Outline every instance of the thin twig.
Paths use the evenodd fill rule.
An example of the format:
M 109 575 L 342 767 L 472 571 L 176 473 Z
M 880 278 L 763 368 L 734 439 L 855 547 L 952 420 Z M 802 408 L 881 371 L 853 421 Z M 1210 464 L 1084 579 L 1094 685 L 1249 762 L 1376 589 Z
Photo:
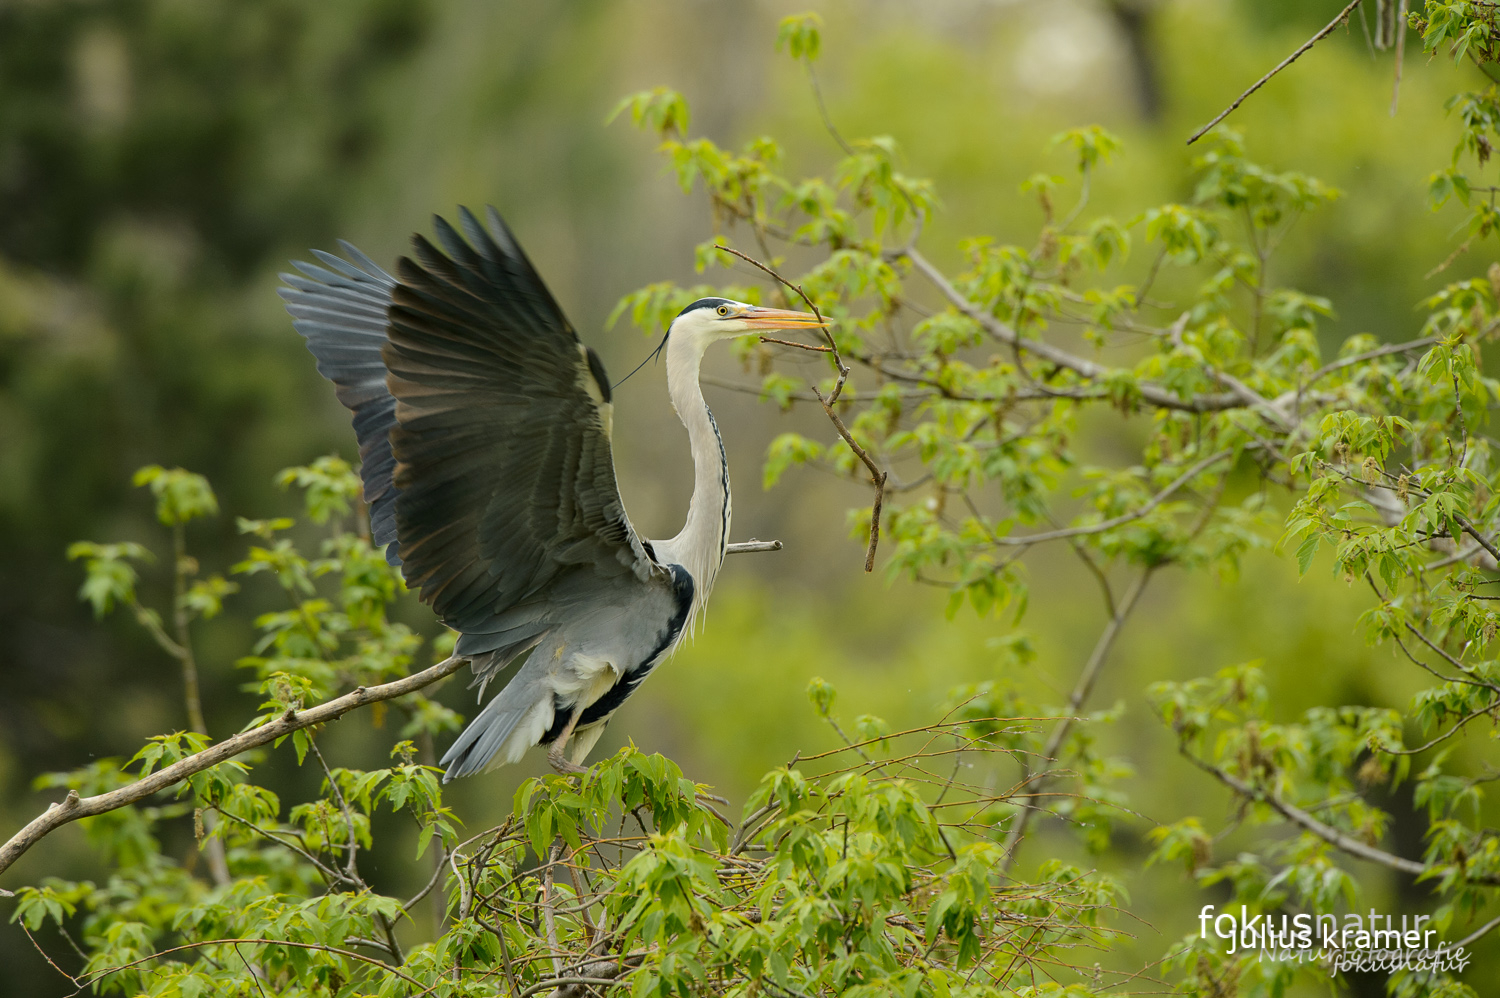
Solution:
M 343 940 L 346 944 L 363 946 L 378 950 L 394 957 L 399 955 L 391 952 L 389 943 L 384 940 L 353 935 L 347 935 Z
M 1055 759 L 1080 710 L 1090 695 L 1103 665 L 1126 620 L 1153 574 L 1155 566 L 1145 569 L 1122 597 L 1096 644 L 1069 699 L 1068 712 L 1061 718 L 1051 734 L 1042 752 L 1043 758 Z M 1002 845 L 1001 870 L 1008 871 L 1014 863 L 1019 845 L 1025 834 L 1034 809 L 1028 807 L 1016 815 Z M 1048 779 L 1048 774 L 1037 774 L 1035 795 Z
M 752 265 L 786 288 L 796 292 L 816 318 L 827 341 L 836 364 L 841 370 L 847 376 L 848 370 L 844 365 L 836 344 L 820 311 L 816 305 L 799 285 L 794 285 L 770 266 L 745 253 L 723 244 L 717 244 L 716 248 L 732 255 Z
M 811 59 L 804 59 L 805 68 L 816 106 L 823 124 L 826 130 L 847 157 L 857 154 L 855 150 L 844 138 L 835 126 L 827 109 L 821 87 Z
M 472 901 L 472 889 L 468 878 L 458 869 L 457 862 L 461 857 L 458 846 L 449 855 L 449 863 L 460 886 L 460 901 L 457 916 L 459 920 L 470 918 Z
M 1437 570 L 1459 562 L 1465 562 L 1479 553 L 1481 549 L 1480 545 L 1474 544 L 1466 547 L 1454 546 L 1458 549 L 1451 554 L 1423 566 L 1423 570 L 1429 572 Z
M 1454 512 L 1453 517 L 1464 531 L 1498 562 L 1500 562 L 1500 549 L 1492 540 L 1481 533 L 1476 525 L 1461 513 Z M 1318 464 L 1320 468 L 1340 474 L 1346 481 L 1356 481 L 1348 472 L 1328 462 L 1319 460 Z M 1430 490 L 1408 485 L 1409 494 L 1429 499 L 1433 494 Z M 1400 486 L 1386 482 L 1364 483 L 1359 484 L 1373 484 L 1378 487 L 1395 493 Z M 1395 482 L 1395 476 L 1388 473 L 1381 472 L 1391 482 Z M 1458 538 L 1452 538 L 1457 545 Z
M 432 875 L 424 887 L 415 895 L 402 905 L 402 911 L 408 911 L 427 896 L 435 887 L 448 867 L 448 856 L 442 856 L 440 861 L 436 864 Z M 440 842 L 440 853 L 443 848 Z
M 729 856 L 736 856 L 752 841 L 761 821 L 780 806 L 773 802 L 765 805 L 744 819 L 729 851 Z
M 236 954 L 244 965 L 247 971 L 256 985 L 258 992 L 265 998 L 265 992 L 260 980 L 261 976 L 250 964 L 239 949 L 237 944 L 233 947 Z
M 616 980 L 636 967 L 618 959 L 610 958 L 577 965 L 576 972 L 578 976 L 573 980 Z M 555 980 L 547 983 L 560 984 L 548 998 L 580 998 L 587 993 L 587 985 L 572 983 L 565 983 Z M 635 960 L 639 963 L 639 956 Z
M 1467 459 L 1468 439 L 1467 425 L 1462 402 L 1462 390 L 1459 384 L 1456 371 L 1451 366 L 1449 371 L 1455 395 L 1455 413 L 1459 426 L 1461 437 L 1461 448 L 1456 464 L 1457 468 L 1464 468 Z
M 343 873 L 348 882 L 356 886 L 365 886 L 357 870 L 357 860 L 358 840 L 354 815 L 325 758 L 318 747 L 315 738 L 309 737 L 308 743 L 323 770 L 328 783 L 345 819 L 347 835 L 349 839 L 346 850 L 346 857 Z
M 1466 676 L 1471 677 L 1467 681 L 1474 685 L 1489 689 L 1493 692 L 1500 692 L 1500 687 L 1482 678 L 1474 678 L 1475 674 L 1472 668 L 1466 665 L 1458 658 L 1448 652 L 1429 638 L 1418 628 L 1407 622 L 1407 629 L 1433 651 Z M 1464 680 L 1450 680 L 1450 682 L 1464 682 Z
M 1247 89 L 1231 104 L 1198 130 L 1186 141 L 1190 146 L 1236 109 L 1250 96 L 1270 80 L 1334 30 L 1358 7 L 1362 0 L 1353 0 L 1321 30 Z
M 1467 252 L 1471 247 L 1473 240 L 1472 235 L 1461 243 L 1440 263 L 1423 275 L 1424 280 L 1429 280 L 1452 265 L 1458 257 Z
M 1465 531 L 1498 562 L 1500 562 L 1500 549 L 1489 538 L 1485 537 L 1471 521 L 1461 513 L 1454 512 L 1454 517 Z
M 766 336 L 760 336 L 759 341 L 763 343 L 771 343 L 811 351 L 827 353 L 832 353 L 832 348 L 825 346 L 810 345 L 782 339 Z
M 916 734 L 936 731 L 947 732 L 972 725 L 991 722 L 1003 722 L 1007 724 L 1058 721 L 1059 716 L 1049 715 L 1045 716 L 993 716 L 947 721 L 881 735 L 848 744 L 844 747 L 806 755 L 798 755 L 797 761 L 802 762 L 816 761 L 841 754 L 846 751 L 855 750 Z M 1006 732 L 1013 733 L 1023 729 L 1007 727 Z M 758 811 L 747 820 L 748 824 L 762 812 Z
M 192 650 L 186 599 L 187 578 L 189 569 L 184 526 L 178 522 L 173 529 L 174 562 L 173 583 L 173 621 L 176 634 L 175 643 L 182 669 L 184 689 L 184 698 L 190 726 L 195 731 L 207 735 L 208 731 L 202 710 L 196 661 Z
M 593 902 L 587 896 L 580 883 L 579 872 L 575 867 L 574 862 L 577 854 L 573 852 L 563 864 L 574 890 L 574 896 L 582 902 L 577 909 L 581 921 L 585 930 L 585 945 L 591 948 L 595 941 L 598 931 L 587 911 Z
M 294 852 L 316 869 L 330 887 L 342 883 L 348 883 L 343 875 L 336 869 L 327 865 L 308 849 L 303 846 L 299 834 L 295 831 L 276 829 L 268 829 L 228 812 L 221 812 L 222 816 L 275 844 Z M 357 888 L 356 884 L 348 884 Z
M 1486 923 L 1477 930 L 1464 938 L 1448 945 L 1446 948 L 1450 950 L 1456 950 L 1475 942 L 1500 925 L 1500 915 Z
M 37 951 L 50 966 L 81 991 L 86 986 L 85 982 L 67 973 L 56 963 L 52 959 L 41 946 L 34 937 L 24 921 L 17 921 L 21 928 Z
M 878 476 L 872 476 L 875 486 L 875 494 L 873 500 L 868 545 L 864 569 L 867 574 L 873 572 L 877 546 L 878 546 L 885 484 L 888 473 L 881 471 Z
M 1211 466 L 1233 455 L 1233 450 L 1224 450 L 1197 462 L 1139 508 L 1096 524 L 1065 528 L 1047 532 L 1022 536 L 994 535 L 990 539 L 993 544 L 1004 546 L 1026 546 L 1055 540 L 1100 533 L 1144 517 L 1187 483 Z
M 1452 727 L 1440 733 L 1422 745 L 1408 749 L 1397 749 L 1383 744 L 1379 744 L 1380 751 L 1393 755 L 1415 756 L 1430 749 L 1461 732 L 1468 723 L 1478 717 L 1491 714 L 1494 707 L 1480 707 L 1465 715 L 1454 723 Z
M 521 987 L 516 976 L 505 938 L 503 926 L 492 925 L 476 912 L 474 916 L 477 921 L 491 932 L 497 939 L 502 959 L 502 966 L 511 990 L 512 998 L 521 994 Z
M 178 659 L 182 671 L 184 703 L 190 728 L 205 736 L 209 735 L 202 709 L 197 666 L 191 640 L 190 619 L 186 602 L 187 582 L 192 564 L 187 554 L 184 523 L 173 524 L 173 584 L 172 611 L 175 639 L 169 639 L 153 614 L 137 603 L 135 607 L 137 616 L 168 654 Z M 217 819 L 213 812 L 203 814 L 203 826 L 207 842 L 199 842 L 199 848 L 206 858 L 211 877 L 217 886 L 227 886 L 231 881 L 223 840 L 212 835 Z
M 1320 368 L 1307 378 L 1306 385 L 1314 384 L 1329 374 L 1343 368 L 1391 354 L 1410 352 L 1434 345 L 1439 341 L 1434 335 L 1396 344 L 1389 344 L 1331 362 Z
M 827 108 L 820 82 L 811 58 L 804 58 L 804 64 L 815 104 L 825 129 L 846 156 L 852 157 L 857 155 L 857 151 L 843 136 L 835 125 Z M 906 203 L 913 216 L 913 229 L 907 241 L 907 247 L 915 245 L 923 230 L 925 223 L 925 214 L 921 212 L 904 186 L 897 185 L 896 189 Z
M 574 977 L 567 977 L 557 976 L 534 985 L 520 992 L 519 998 L 527 998 L 548 989 L 568 985 L 615 985 L 618 981 L 612 978 Z

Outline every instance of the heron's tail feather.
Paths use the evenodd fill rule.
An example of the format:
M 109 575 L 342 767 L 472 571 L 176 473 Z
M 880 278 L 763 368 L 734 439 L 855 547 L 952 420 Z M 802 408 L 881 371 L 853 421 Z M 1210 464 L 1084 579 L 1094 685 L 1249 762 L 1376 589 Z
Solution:
M 518 762 L 529 748 L 537 744 L 553 723 L 554 715 L 554 693 L 548 684 L 540 682 L 520 682 L 519 676 L 489 702 L 463 731 L 440 761 L 446 768 L 444 782 L 478 773 L 490 767 Z

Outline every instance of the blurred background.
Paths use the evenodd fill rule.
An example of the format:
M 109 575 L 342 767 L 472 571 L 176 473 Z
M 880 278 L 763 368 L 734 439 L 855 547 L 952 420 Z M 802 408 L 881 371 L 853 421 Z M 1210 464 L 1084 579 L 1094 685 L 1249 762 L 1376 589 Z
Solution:
M 292 258 L 347 237 L 384 264 L 404 252 L 409 234 L 458 204 L 497 204 L 581 332 L 618 378 L 651 348 L 639 329 L 604 323 L 618 297 L 653 280 L 695 281 L 691 247 L 711 233 L 704 197 L 682 195 L 644 135 L 605 118 L 623 94 L 665 83 L 691 102 L 693 131 L 730 146 L 769 133 L 787 147 L 789 173 L 827 171 L 836 152 L 819 122 L 800 67 L 773 49 L 778 18 L 813 7 L 826 18 L 820 73 L 831 111 L 845 135 L 894 135 L 909 173 L 933 177 L 943 206 L 922 240 L 935 261 L 956 268 L 960 237 L 983 234 L 1030 244 L 1040 212 L 1016 186 L 1034 171 L 1068 172 L 1066 154 L 1047 150 L 1053 132 L 1097 121 L 1125 138 L 1126 156 L 1099 178 L 1094 205 L 1126 215 L 1192 193 L 1186 136 L 1332 17 L 1341 0 L 932 0 L 901 2 L 646 0 L 546 4 L 484 0 L 0 0 L 0 827 L 6 836 L 45 805 L 30 783 L 38 774 L 134 752 L 145 736 L 185 726 L 177 667 L 124 615 L 98 623 L 76 598 L 82 570 L 63 557 L 71 540 L 165 542 L 132 471 L 151 462 L 205 473 L 219 491 L 223 514 L 190 529 L 190 547 L 208 571 L 226 571 L 244 549 L 233 518 L 292 514 L 298 501 L 271 483 L 277 470 L 331 452 L 357 457 L 347 421 L 280 308 L 276 274 Z M 812 413 L 781 414 L 747 395 L 709 387 L 737 484 L 735 538 L 781 538 L 785 551 L 730 560 L 701 633 L 618 714 L 597 755 L 632 739 L 739 802 L 767 768 L 835 743 L 803 693 L 814 674 L 839 688 L 839 714 L 877 713 L 897 729 L 933 719 L 953 686 L 1009 674 L 1058 703 L 1097 636 L 1102 611 L 1062 549 L 1033 556 L 1031 608 L 1019 626 L 1036 652 L 1028 664 L 1010 654 L 1013 621 L 944 620 L 941 595 L 862 574 L 863 545 L 846 534 L 844 510 L 867 500 L 859 488 L 811 470 L 792 473 L 771 493 L 759 488 L 764 446 L 783 428 L 831 436 Z M 1356 19 L 1268 85 L 1231 118 L 1259 162 L 1312 173 L 1351 195 L 1296 229 L 1277 278 L 1335 302 L 1327 346 L 1359 331 L 1390 340 L 1416 335 L 1418 301 L 1444 281 L 1485 269 L 1477 252 L 1424 279 L 1452 250 L 1455 219 L 1426 208 L 1426 175 L 1446 165 L 1452 140 L 1441 101 L 1476 80 L 1409 43 L 1398 115 L 1390 116 L 1392 55 L 1372 53 Z M 1402 667 L 1367 648 L 1355 621 L 1366 600 L 1320 570 L 1298 583 L 1293 563 L 1264 552 L 1216 587 L 1163 577 L 1127 629 L 1093 703 L 1124 710 L 1104 738 L 1136 768 L 1114 848 L 1085 860 L 1123 873 L 1140 917 L 1119 957 L 1148 960 L 1192 926 L 1205 897 L 1177 869 L 1143 868 L 1148 828 L 1188 813 L 1226 822 L 1228 799 L 1183 765 L 1144 704 L 1145 685 L 1261 658 L 1286 718 L 1313 704 L 1400 704 L 1410 691 Z M 616 458 L 627 506 L 648 537 L 675 533 L 691 487 L 686 440 L 666 401 L 661 367 L 647 367 L 616 396 Z M 258 580 L 197 634 L 208 724 L 215 736 L 238 730 L 257 705 L 234 661 L 251 646 L 255 615 L 282 605 L 274 585 Z M 0 880 L 11 887 L 49 875 L 105 876 L 74 829 L 51 837 Z M 507 810 L 516 781 L 540 767 L 540 755 L 522 767 L 454 785 L 450 803 L 475 832 Z M 52 994 L 62 983 L 18 932 L 0 927 L 0 995 Z M 397 735 L 362 715 L 327 735 L 338 763 L 374 765 Z M 397 895 L 426 881 L 404 830 L 392 827 L 370 873 Z M 260 775 L 290 803 L 317 779 L 278 754 Z M 1041 825 L 1021 863 L 1081 852 L 1061 826 Z M 1398 799 L 1395 836 L 1404 853 L 1420 851 L 1420 826 Z M 145 569 L 142 597 L 161 606 L 171 583 L 162 564 Z M 724 350 L 707 368 L 717 379 L 753 383 Z M 1387 902 L 1419 905 L 1423 889 L 1390 881 Z M 440 698 L 472 713 L 460 682 Z M 432 633 L 430 614 L 413 606 L 407 618 Z

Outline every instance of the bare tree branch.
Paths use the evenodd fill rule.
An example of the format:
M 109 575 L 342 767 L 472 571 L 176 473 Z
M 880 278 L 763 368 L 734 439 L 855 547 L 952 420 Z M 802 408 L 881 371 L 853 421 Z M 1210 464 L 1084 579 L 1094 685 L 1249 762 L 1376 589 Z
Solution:
M 1350 855 L 1418 877 L 1431 874 L 1436 868 L 1374 847 L 1323 822 L 1308 812 L 1280 798 L 1270 791 L 1250 784 L 1214 765 L 1195 756 L 1184 748 L 1181 753 L 1199 768 L 1215 777 L 1242 797 L 1266 804 L 1288 820 Z M 1500 877 L 1484 875 L 1476 877 L 1465 877 L 1470 883 L 1500 884 Z
M 427 686 L 457 671 L 468 659 L 456 655 L 419 673 L 382 685 L 358 688 L 346 695 L 302 711 L 289 710 L 279 718 L 244 732 L 178 761 L 131 784 L 106 793 L 84 798 L 71 790 L 63 802 L 51 804 L 44 813 L 25 826 L 0 848 L 0 874 L 7 869 L 35 843 L 59 827 L 81 818 L 96 816 L 145 799 L 195 774 L 227 760 L 249 749 L 272 742 L 293 732 L 335 719 L 360 707 L 401 696 Z
M 1236 109 L 1250 96 L 1276 75 L 1310 49 L 1318 42 L 1331 33 L 1359 6 L 1362 0 L 1353 0 L 1321 30 L 1247 89 L 1231 104 L 1198 130 L 1186 141 L 1190 146 Z
M 783 549 L 783 545 L 780 540 L 762 541 L 753 538 L 748 541 L 727 544 L 725 550 L 725 554 L 753 553 L 779 551 Z

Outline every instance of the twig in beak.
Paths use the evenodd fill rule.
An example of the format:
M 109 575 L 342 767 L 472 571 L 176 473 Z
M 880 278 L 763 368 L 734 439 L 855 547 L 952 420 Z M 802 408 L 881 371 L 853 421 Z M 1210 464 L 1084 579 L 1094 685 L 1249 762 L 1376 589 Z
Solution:
M 777 271 L 746 254 L 733 248 L 717 243 L 716 248 L 739 258 L 755 267 L 789 289 L 796 292 L 817 319 L 841 374 L 841 380 L 849 374 L 848 368 L 843 364 L 841 357 L 821 312 L 801 287 L 793 284 L 780 275 Z
M 767 336 L 760 336 L 759 341 L 763 343 L 771 343 L 811 351 L 831 353 L 832 349 L 826 346 L 822 346 L 810 345 L 776 338 Z

